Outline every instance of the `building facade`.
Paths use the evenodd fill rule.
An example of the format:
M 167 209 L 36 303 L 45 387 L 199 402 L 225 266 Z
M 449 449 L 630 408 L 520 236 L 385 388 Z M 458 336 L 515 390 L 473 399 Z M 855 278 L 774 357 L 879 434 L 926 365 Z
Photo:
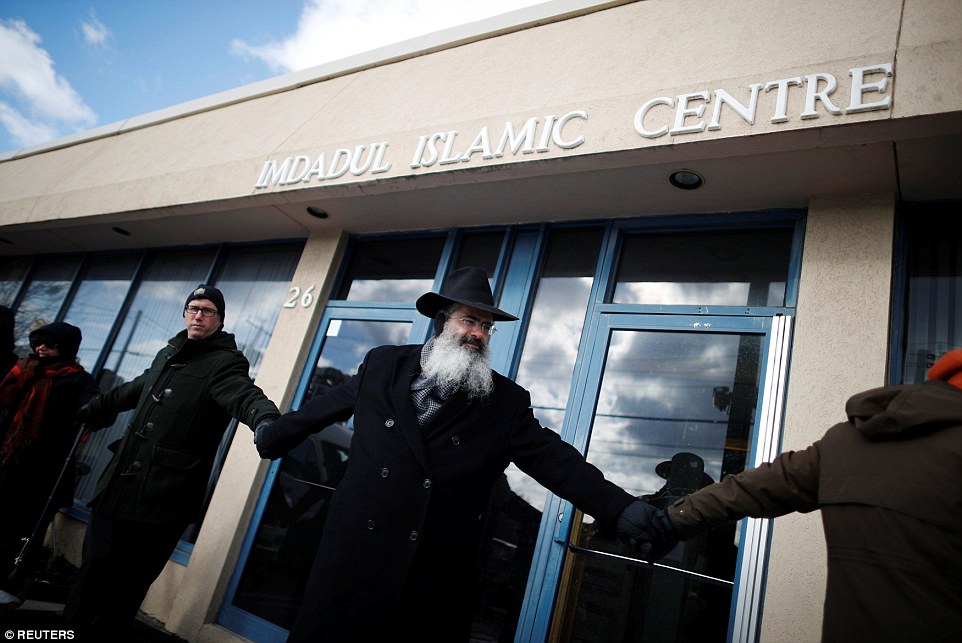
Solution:
M 21 345 L 34 324 L 65 320 L 83 328 L 82 360 L 104 389 L 135 376 L 179 326 L 184 294 L 198 282 L 214 283 L 227 295 L 226 331 L 236 333 L 261 388 L 285 410 L 353 373 L 367 349 L 383 343 L 419 343 L 431 330 L 413 302 L 460 265 L 485 267 L 500 307 L 518 316 L 491 340 L 493 365 L 531 391 L 535 414 L 627 490 L 656 502 L 811 443 L 840 418 L 848 395 L 885 383 L 921 381 L 933 359 L 962 342 L 955 324 L 962 301 L 962 82 L 962 5 L 954 0 L 731 0 L 555 1 L 206 98 L 0 157 L 0 303 L 15 309 Z M 478 641 L 818 641 L 827 560 L 817 515 L 743 521 L 678 547 L 656 567 L 593 532 L 591 520 L 511 467 L 492 498 L 478 570 L 483 589 L 473 628 Z M 229 430 L 202 523 L 192 526 L 141 608 L 190 641 L 283 641 L 297 610 L 330 495 L 348 458 L 351 423 L 328 427 L 277 462 L 260 461 L 244 426 Z M 80 445 L 77 501 L 55 521 L 59 546 L 76 562 L 86 522 L 85 503 L 124 423 L 123 419 Z

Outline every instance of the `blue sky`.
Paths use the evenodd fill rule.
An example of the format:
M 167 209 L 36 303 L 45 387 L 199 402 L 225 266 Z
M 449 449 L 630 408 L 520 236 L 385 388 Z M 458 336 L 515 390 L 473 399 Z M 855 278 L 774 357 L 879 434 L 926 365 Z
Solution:
M 406 39 L 539 3 L 543 0 L 0 0 L 0 154 L 294 71 L 304 69 Z

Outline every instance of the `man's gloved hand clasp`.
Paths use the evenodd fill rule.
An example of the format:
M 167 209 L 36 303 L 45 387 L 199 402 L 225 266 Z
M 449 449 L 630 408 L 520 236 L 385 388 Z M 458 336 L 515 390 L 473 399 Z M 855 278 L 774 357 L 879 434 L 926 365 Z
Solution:
M 626 507 L 618 517 L 614 526 L 618 538 L 633 547 L 637 547 L 644 558 L 650 562 L 659 560 L 672 550 L 679 541 L 679 536 L 675 530 L 666 511 L 641 500 L 635 500 Z
M 265 433 L 269 430 L 271 426 L 277 418 L 275 416 L 263 419 L 257 423 L 253 433 L 253 441 L 257 449 L 260 456 L 265 459 L 270 459 L 262 452 L 263 438 Z

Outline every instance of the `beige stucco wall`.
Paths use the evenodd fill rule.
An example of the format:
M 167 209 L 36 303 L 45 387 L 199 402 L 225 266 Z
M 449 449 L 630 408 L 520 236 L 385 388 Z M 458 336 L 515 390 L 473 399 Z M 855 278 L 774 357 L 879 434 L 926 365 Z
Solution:
M 894 197 L 887 195 L 854 195 L 849 198 L 812 200 L 808 211 L 797 313 L 794 331 L 782 450 L 803 449 L 819 438 L 830 426 L 845 419 L 844 405 L 847 398 L 858 391 L 886 384 L 895 207 Z M 826 573 L 826 554 L 820 518 L 818 514 L 792 514 L 775 520 L 762 625 L 763 641 L 775 643 L 819 642 Z
M 646 0 L 363 70 L 46 153 L 0 162 L 0 223 L 9 224 L 88 217 L 108 212 L 129 212 L 292 191 L 291 186 L 255 190 L 254 185 L 265 161 L 299 155 L 331 157 L 336 149 L 389 142 L 390 171 L 378 176 L 346 176 L 298 186 L 306 188 L 448 172 L 454 169 L 637 149 L 670 150 L 679 144 L 882 120 L 962 110 L 962 84 L 953 81 L 962 65 L 962 10 L 956 0 L 812 0 L 802 3 L 785 0 Z M 770 123 L 777 91 L 761 91 L 754 126 L 728 112 L 721 130 L 648 139 L 638 135 L 632 125 L 636 110 L 651 98 L 723 88 L 747 103 L 749 84 L 828 72 L 840 81 L 832 100 L 841 107 L 848 105 L 849 68 L 877 63 L 895 64 L 896 76 L 886 91 L 894 97 L 892 110 L 799 118 L 805 89 L 789 90 L 789 123 Z M 495 137 L 509 120 L 519 127 L 527 119 L 584 109 L 589 119 L 574 121 L 568 129 L 569 139 L 590 128 L 584 144 L 572 150 L 554 149 L 534 155 L 517 154 L 486 160 L 476 153 L 467 164 L 410 168 L 420 135 L 457 130 L 462 152 L 486 126 Z M 671 119 L 667 106 L 650 112 L 658 125 Z M 714 104 L 708 104 L 704 120 L 709 118 Z

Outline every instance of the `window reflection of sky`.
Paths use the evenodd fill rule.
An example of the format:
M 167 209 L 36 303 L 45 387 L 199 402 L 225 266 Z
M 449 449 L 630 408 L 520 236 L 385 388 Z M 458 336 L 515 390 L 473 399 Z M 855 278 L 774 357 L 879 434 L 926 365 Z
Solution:
M 348 300 L 355 301 L 384 301 L 413 302 L 424 293 L 432 290 L 433 284 L 433 279 L 355 279 L 351 284 Z
M 656 305 L 773 306 L 783 306 L 793 233 L 790 227 L 761 230 L 693 231 L 662 234 L 631 233 L 624 237 L 618 264 L 614 302 Z
M 83 339 L 78 356 L 81 363 L 89 370 L 94 366 L 106 343 L 128 291 L 137 265 L 140 259 L 139 255 L 130 254 L 93 259 L 80 282 L 70 307 L 64 320 L 82 329 Z
M 534 407 L 565 410 L 584 321 L 585 311 L 592 282 L 591 277 L 578 278 L 547 278 L 541 280 L 529 326 L 529 333 L 518 369 L 516 381 L 530 391 Z M 561 430 L 561 424 L 547 424 L 557 430 Z
M 750 283 L 683 283 L 661 282 L 625 282 L 616 284 L 614 301 L 620 303 L 669 305 L 747 305 Z
M 0 304 L 12 308 L 16 296 L 21 286 L 22 281 L 27 272 L 30 265 L 30 260 L 26 257 L 5 257 L 0 264 Z
M 618 484 L 636 494 L 656 492 L 665 481 L 655 474 L 655 466 L 680 451 L 694 452 L 705 460 L 705 472 L 717 482 L 721 473 L 722 459 L 729 431 L 729 414 L 715 407 L 713 392 L 719 385 L 733 391 L 740 352 L 746 344 L 740 335 L 718 333 L 702 334 L 653 331 L 613 331 L 589 446 L 588 458 Z M 748 351 L 758 354 L 753 342 L 747 342 Z M 755 368 L 753 383 L 756 391 L 758 372 Z
M 540 280 L 523 353 L 519 365 L 516 382 L 530 391 L 534 415 L 543 425 L 559 432 L 562 428 L 588 300 L 593 279 L 589 277 L 547 277 Z M 512 465 L 506 473 L 511 489 L 527 502 L 539 510 L 543 507 L 547 492 L 541 485 Z
M 325 337 L 323 349 L 317 363 L 317 368 L 334 368 L 347 375 L 352 375 L 357 372 L 358 367 L 366 354 L 371 348 L 382 345 L 401 345 L 406 343 L 412 325 L 408 322 L 394 322 L 343 320 L 333 320 Z M 332 329 L 336 326 L 336 334 L 332 334 Z
M 15 351 L 20 357 L 30 353 L 28 338 L 29 334 L 38 327 L 54 321 L 62 305 L 74 276 L 80 264 L 80 259 L 76 257 L 61 257 L 47 260 L 38 266 L 31 275 L 31 281 L 15 313 Z

